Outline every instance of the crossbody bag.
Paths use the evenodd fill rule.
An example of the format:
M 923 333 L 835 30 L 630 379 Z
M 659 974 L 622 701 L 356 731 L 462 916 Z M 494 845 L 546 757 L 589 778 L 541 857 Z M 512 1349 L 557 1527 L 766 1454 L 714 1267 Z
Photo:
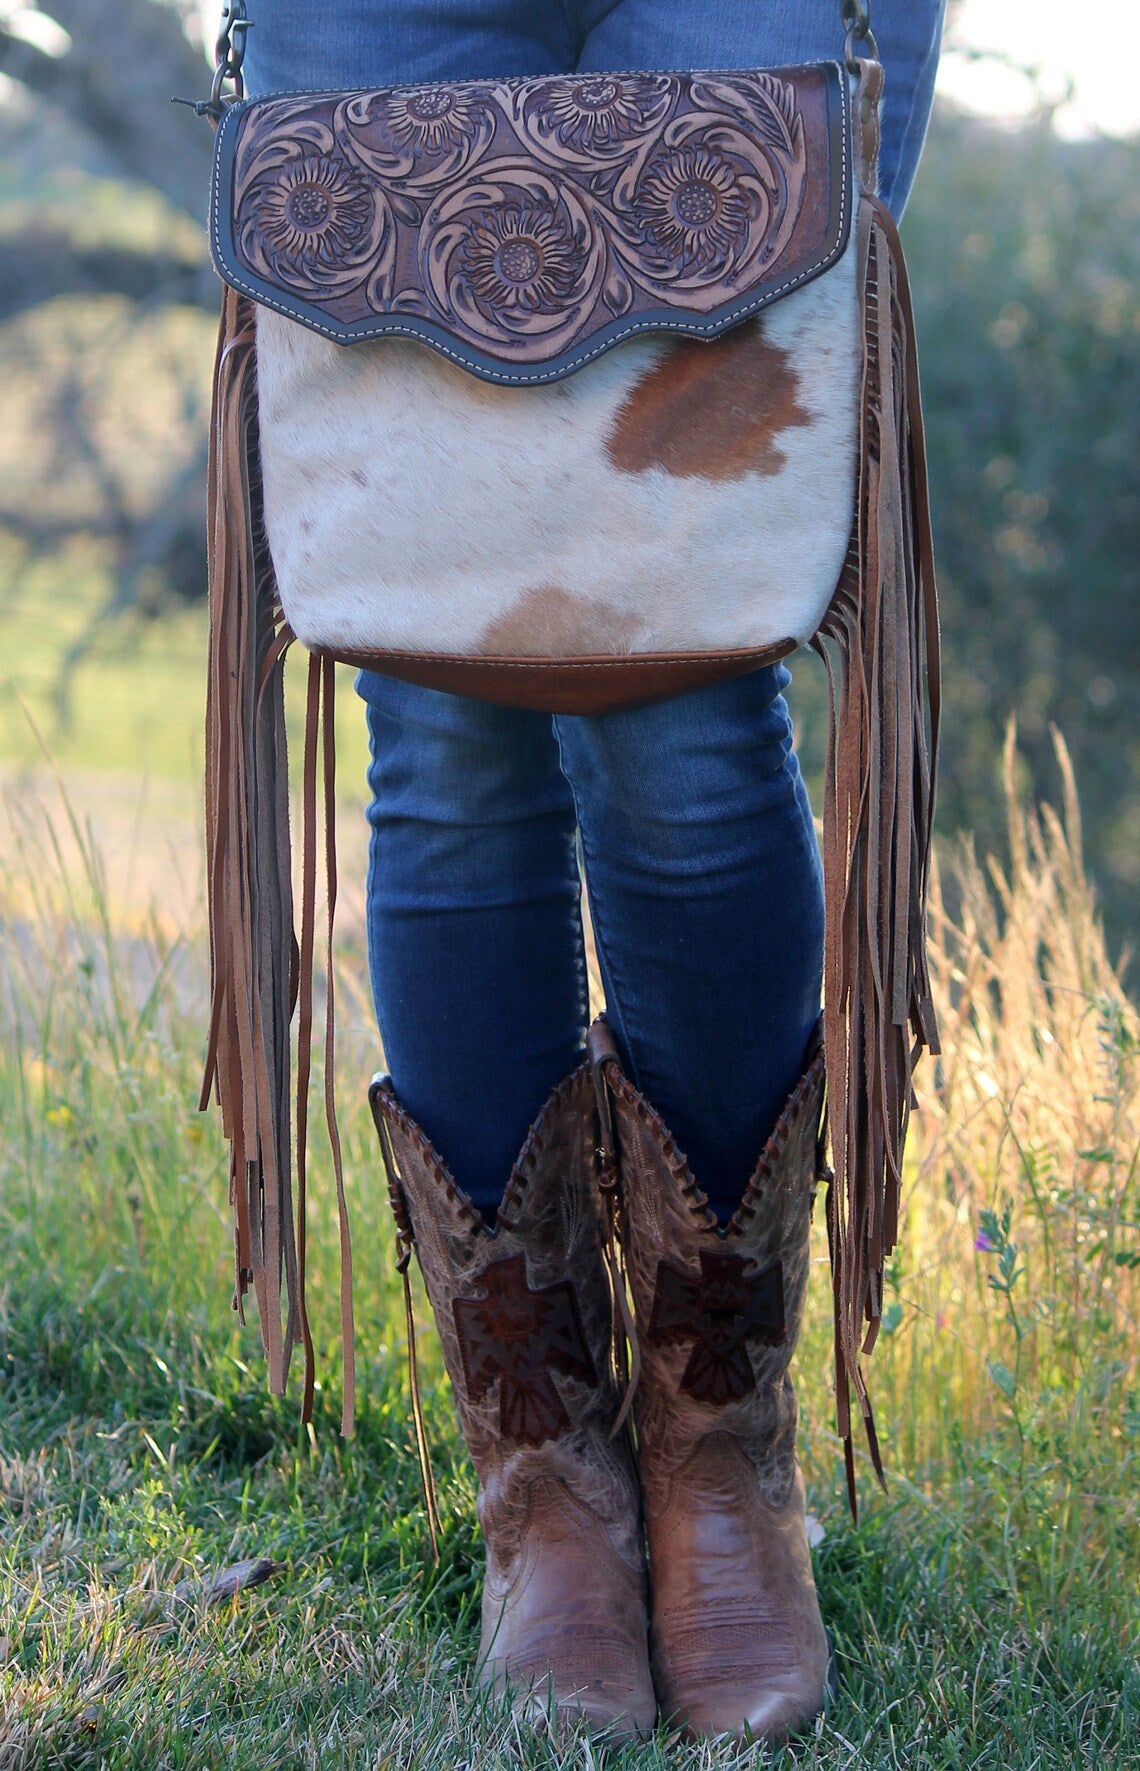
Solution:
M 352 1430 L 354 1383 L 350 1246 L 332 1088 L 333 666 L 337 660 L 445 690 L 552 712 L 595 713 L 683 692 L 772 662 L 809 642 L 827 662 L 832 708 L 823 825 L 826 920 L 824 1023 L 833 1176 L 828 1191 L 839 1423 L 851 1463 L 852 1389 L 880 1462 L 860 1363 L 881 1322 L 883 1266 L 896 1238 L 902 1153 L 918 1051 L 938 1046 L 923 943 L 938 721 L 937 616 L 913 321 L 898 232 L 875 190 L 881 74 L 863 0 L 843 0 L 844 59 L 781 69 L 553 75 L 243 98 L 244 3 L 230 0 L 208 112 L 217 126 L 209 228 L 213 260 L 226 285 L 215 377 L 209 490 L 210 650 L 207 732 L 207 841 L 213 996 L 204 1099 L 217 1092 L 231 1149 L 236 1309 L 254 1287 L 273 1391 L 282 1394 L 294 1344 L 305 1348 L 304 1420 L 313 1402 L 313 1349 L 305 1307 L 305 1198 L 321 781 L 329 894 L 325 1090 L 340 1209 L 345 1433 Z M 299 928 L 295 934 L 282 676 L 293 639 L 309 648 Z

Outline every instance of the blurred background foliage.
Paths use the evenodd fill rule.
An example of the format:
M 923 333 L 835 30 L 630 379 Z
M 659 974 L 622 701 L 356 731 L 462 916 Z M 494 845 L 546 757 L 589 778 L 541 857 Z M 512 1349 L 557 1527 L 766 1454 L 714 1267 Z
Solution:
M 1037 780 L 1049 781 L 1050 721 L 1063 729 L 1075 759 L 1093 873 L 1115 934 L 1140 934 L 1140 598 L 1140 139 L 1061 141 L 1046 115 L 1016 131 L 937 111 L 904 229 L 917 303 L 945 642 L 945 746 L 939 812 L 942 831 L 971 828 L 983 853 L 997 844 L 1003 820 L 996 762 L 1008 715 L 1016 713 L 1022 750 Z
M 1016 713 L 1021 754 L 1041 786 L 1053 780 L 1052 723 L 1065 732 L 1080 785 L 1088 860 L 1114 947 L 1140 938 L 1140 600 L 1140 139 L 1060 140 L 1047 107 L 1017 128 L 980 121 L 939 103 L 904 226 L 920 329 L 945 635 L 945 743 L 939 818 L 942 834 L 974 830 L 981 850 L 1001 853 L 1006 833 L 1000 757 L 1007 718 Z M 103 701 L 152 696 L 154 731 L 170 725 L 175 694 L 199 701 L 205 442 L 216 291 L 202 231 L 211 131 L 169 95 L 200 96 L 205 82 L 197 9 L 146 0 L 43 0 L 42 12 L 0 0 L 0 605 L 5 611 L 0 757 L 19 752 L 12 687 L 54 713 L 51 741 L 65 759 L 84 676 L 96 663 Z M 120 754 L 101 737 L 84 741 L 99 762 L 138 764 L 134 746 Z M 805 668 L 802 713 L 809 728 L 818 718 L 818 695 Z

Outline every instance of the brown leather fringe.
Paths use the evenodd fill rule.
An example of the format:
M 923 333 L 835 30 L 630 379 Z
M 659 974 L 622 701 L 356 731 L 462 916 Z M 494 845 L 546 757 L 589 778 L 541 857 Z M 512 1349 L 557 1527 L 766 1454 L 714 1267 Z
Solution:
M 884 1265 L 896 1240 L 903 1148 L 912 1099 L 911 1074 L 920 1049 L 939 1050 L 925 951 L 925 904 L 930 858 L 939 716 L 939 637 L 914 327 L 905 268 L 894 222 L 877 197 L 862 197 L 856 241 L 864 297 L 864 341 L 858 498 L 852 545 L 836 594 L 814 642 L 828 669 L 831 712 L 823 843 L 826 911 L 824 1033 L 834 1177 L 828 1191 L 827 1216 L 834 1299 L 838 1429 L 844 1441 L 851 1508 L 856 1509 L 850 1397 L 854 1388 L 878 1479 L 884 1474 L 859 1355 L 871 1353 L 882 1315 Z
M 305 754 L 302 952 L 294 940 L 283 665 L 292 635 L 281 614 L 261 518 L 253 303 L 225 289 L 215 370 L 208 490 L 210 626 L 206 734 L 206 817 L 212 1013 L 200 1106 L 216 1093 L 231 1148 L 230 1200 L 234 1215 L 235 1281 L 233 1305 L 244 1323 L 244 1293 L 254 1286 L 272 1393 L 283 1395 L 294 1343 L 301 1339 L 305 1361 L 302 1420 L 310 1420 L 314 1383 L 313 1345 L 304 1303 L 307 1094 L 311 1054 L 318 752 L 323 741 L 327 868 L 329 879 L 325 1092 L 340 1211 L 345 1374 L 342 1434 L 353 1432 L 353 1349 L 350 1250 L 332 1091 L 333 1045 L 332 919 L 335 894 L 332 770 L 332 661 L 312 660 Z M 293 1210 L 290 1105 L 290 1020 L 299 995 L 302 1003 L 298 1041 L 297 1218 Z M 284 1270 L 288 1306 L 282 1332 L 281 1283 Z
M 882 1316 L 884 1266 L 896 1239 L 902 1155 L 918 1053 L 939 1050 L 925 955 L 924 911 L 929 867 L 939 710 L 938 625 L 913 322 L 905 270 L 894 222 L 876 197 L 862 197 L 855 239 L 865 300 L 859 494 L 851 549 L 835 596 L 814 643 L 828 667 L 832 715 L 823 829 L 826 913 L 824 1033 L 834 1177 L 828 1189 L 827 1218 L 834 1294 L 837 1407 L 853 1511 L 856 1507 L 850 1395 L 854 1388 L 879 1480 L 884 1474 L 859 1356 L 871 1352 Z M 329 887 L 325 1102 L 338 1194 L 345 1377 L 341 1433 L 353 1431 L 354 1373 L 350 1244 L 333 1095 L 332 919 L 335 893 L 331 658 L 311 659 L 305 746 L 301 948 L 294 938 L 282 672 L 291 633 L 281 615 L 260 516 L 253 304 L 227 289 L 217 356 L 209 486 L 210 656 L 207 720 L 207 821 L 213 1007 L 202 1104 L 216 1088 L 229 1140 L 235 1239 L 235 1309 L 254 1285 L 273 1393 L 283 1394 L 293 1343 L 302 1340 L 305 1362 L 302 1420 L 311 1418 L 314 1352 L 304 1303 L 307 1110 L 313 1016 L 318 781 L 324 756 L 325 864 Z M 298 999 L 296 1224 L 291 1191 L 289 1022 Z M 281 1328 L 282 1268 L 289 1306 Z

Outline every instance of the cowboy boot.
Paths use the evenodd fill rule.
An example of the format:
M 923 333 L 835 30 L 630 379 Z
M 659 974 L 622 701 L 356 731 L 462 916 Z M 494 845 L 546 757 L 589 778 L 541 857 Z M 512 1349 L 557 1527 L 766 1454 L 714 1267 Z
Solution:
M 591 1030 L 591 1051 L 602 1114 L 604 1160 L 615 1147 L 621 1179 L 623 1249 L 637 1325 L 640 1371 L 634 1405 L 649 1554 L 653 1672 L 662 1716 L 695 1735 L 777 1739 L 819 1713 L 826 1692 L 829 1654 L 814 1584 L 804 1516 L 804 1482 L 795 1457 L 797 1406 L 788 1368 L 803 1311 L 808 1276 L 810 1209 L 821 1164 L 820 1130 L 824 1087 L 823 1057 L 816 1044 L 729 1224 L 719 1228 L 682 1155 L 655 1111 L 623 1075 L 610 1029 L 601 1021 Z
M 414 1244 L 437 1326 L 463 1433 L 479 1479 L 477 1509 L 486 1549 L 480 1658 L 482 1682 L 510 1691 L 517 1711 L 540 1723 L 554 1712 L 585 1719 L 593 1731 L 618 1739 L 653 1731 L 656 1707 L 648 1661 L 646 1575 L 638 1489 L 628 1433 L 611 1436 L 621 1406 L 614 1359 L 613 1295 L 604 1255 L 605 1210 L 598 1186 L 595 1104 L 589 1071 L 585 1064 L 555 1090 L 532 1127 L 510 1177 L 493 1229 L 457 1185 L 428 1139 L 402 1108 L 387 1077 L 374 1080 L 370 1095 L 405 1257 Z

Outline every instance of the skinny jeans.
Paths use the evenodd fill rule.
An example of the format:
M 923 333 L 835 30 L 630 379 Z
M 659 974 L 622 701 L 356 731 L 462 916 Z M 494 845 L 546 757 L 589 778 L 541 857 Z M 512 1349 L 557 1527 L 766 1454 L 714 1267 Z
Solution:
M 398 1094 L 478 1206 L 492 1216 L 528 1128 L 550 1091 L 583 1058 L 589 1006 L 580 886 L 584 875 L 610 1023 L 627 1073 L 663 1117 L 719 1216 L 730 1214 L 797 1078 L 820 1003 L 823 931 L 821 862 L 784 693 L 791 674 L 780 665 L 644 707 L 596 716 L 555 716 L 494 705 L 361 672 L 357 681 L 370 732 L 370 852 L 366 902 L 370 974 L 384 1055 Z M 345 0 L 321 9 L 308 0 L 257 0 L 244 68 L 248 92 L 336 89 L 429 80 L 586 71 L 776 66 L 843 57 L 840 0 Z M 886 75 L 880 190 L 897 217 L 910 190 L 929 116 L 945 0 L 873 0 L 873 25 Z M 446 487 L 424 487 L 424 501 L 446 496 Z

